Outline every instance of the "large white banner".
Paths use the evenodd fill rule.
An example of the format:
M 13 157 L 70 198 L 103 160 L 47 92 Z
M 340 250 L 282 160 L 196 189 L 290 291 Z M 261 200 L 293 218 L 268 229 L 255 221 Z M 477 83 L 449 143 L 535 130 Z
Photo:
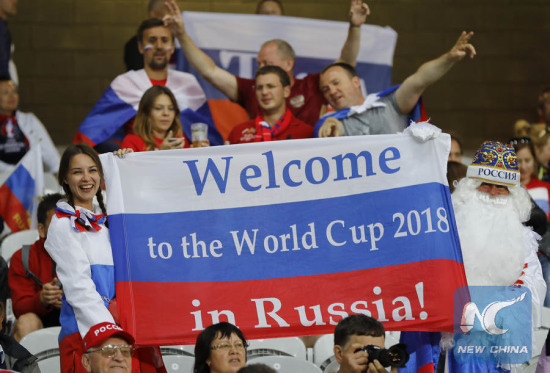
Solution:
M 331 333 L 337 321 L 351 313 L 365 313 L 383 321 L 389 330 L 452 330 L 452 299 L 455 289 L 466 284 L 446 178 L 446 163 L 451 141 L 447 134 L 423 143 L 406 134 L 389 135 L 297 140 L 128 154 L 124 160 L 102 154 L 107 184 L 109 221 L 114 256 L 118 303 L 122 309 L 123 326 L 135 334 L 138 343 L 167 344 L 192 343 L 198 332 L 211 323 L 229 321 L 239 326 L 249 338 Z
M 292 46 L 297 56 L 294 74 L 299 78 L 308 73 L 317 73 L 325 66 L 338 59 L 347 36 L 350 23 L 283 16 L 278 17 L 259 15 L 200 12 L 183 12 L 186 31 L 195 43 L 215 61 L 217 65 L 237 76 L 252 78 L 257 68 L 256 57 L 261 45 L 266 41 L 274 39 L 283 39 Z M 361 42 L 356 69 L 366 85 L 366 90 L 370 93 L 381 91 L 391 85 L 391 70 L 397 37 L 397 33 L 389 27 L 362 25 Z M 194 73 L 209 98 L 225 98 L 222 94 L 205 81 L 180 56 L 177 69 Z M 348 9 L 342 9 L 343 14 Z

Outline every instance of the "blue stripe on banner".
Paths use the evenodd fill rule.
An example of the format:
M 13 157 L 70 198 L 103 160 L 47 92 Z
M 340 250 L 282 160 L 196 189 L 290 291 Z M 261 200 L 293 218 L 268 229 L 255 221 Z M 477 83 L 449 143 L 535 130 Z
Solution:
M 23 165 L 19 165 L 13 172 L 5 182 L 5 183 L 18 200 L 20 201 L 24 209 L 28 211 L 31 207 L 34 194 L 35 186 L 35 180 L 29 172 Z
M 365 63 L 358 62 L 355 68 L 357 72 L 359 77 L 365 81 L 367 93 L 368 94 L 379 92 L 391 86 L 392 82 L 392 66 L 375 64 Z
M 218 210 L 155 214 L 118 214 L 109 216 L 117 281 L 189 282 L 208 281 L 231 281 L 301 276 L 342 272 L 436 259 L 448 259 L 462 263 L 454 220 L 450 219 L 450 202 L 448 187 L 435 183 L 419 185 L 336 198 L 271 205 Z M 127 238 L 120 232 L 131 231 L 133 236 Z M 127 240 L 129 255 L 125 255 L 125 238 Z M 128 276 L 128 265 L 133 270 Z M 426 246 L 427 238 L 432 245 Z

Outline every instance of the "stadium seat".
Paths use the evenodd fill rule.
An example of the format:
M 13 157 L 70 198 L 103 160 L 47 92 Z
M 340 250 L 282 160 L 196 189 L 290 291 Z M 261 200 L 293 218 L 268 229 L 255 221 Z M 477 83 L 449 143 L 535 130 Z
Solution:
M 323 373 L 337 373 L 340 367 L 338 363 L 333 356 L 332 359 L 328 360 L 327 359 L 327 364 L 324 364 L 320 367 Z
M 38 230 L 34 229 L 27 230 L 13 233 L 5 237 L 0 247 L 0 253 L 9 265 L 10 260 L 12 255 L 25 244 L 31 244 L 35 242 L 39 237 Z
M 169 346 L 162 346 L 160 347 L 162 355 L 164 356 L 173 355 L 182 355 L 194 357 L 194 345 L 171 345 Z
M 289 337 L 287 338 L 278 338 L 264 339 L 248 340 L 249 346 L 247 350 L 247 355 L 249 359 L 261 356 L 272 356 L 274 355 L 291 356 L 299 359 L 306 360 L 306 347 L 300 338 L 296 337 Z
M 248 364 L 254 364 L 259 363 L 267 365 L 272 368 L 281 373 L 288 372 L 313 373 L 321 373 L 320 368 L 311 363 L 307 361 L 302 359 L 289 356 L 259 356 L 248 360 Z
M 59 373 L 60 371 L 60 357 L 58 356 L 51 356 L 51 357 L 41 360 L 38 361 L 38 365 L 41 373 Z
M 59 355 L 58 337 L 61 329 L 61 327 L 50 327 L 48 328 L 41 329 L 28 334 L 21 339 L 20 344 L 28 350 L 32 354 L 36 356 L 39 360 L 44 359 L 50 356 Z
M 317 366 L 321 368 L 325 367 L 333 361 L 334 361 L 334 354 L 333 350 L 334 344 L 334 338 L 333 334 L 326 334 L 319 338 L 315 343 L 313 350 L 313 363 Z
M 61 329 L 61 327 L 51 327 L 38 330 L 28 334 L 20 340 L 20 344 L 28 350 L 32 354 L 36 357 L 41 373 L 59 373 L 60 367 L 58 337 Z
M 167 373 L 189 373 L 193 371 L 194 358 L 190 356 L 180 355 L 163 355 L 163 360 Z

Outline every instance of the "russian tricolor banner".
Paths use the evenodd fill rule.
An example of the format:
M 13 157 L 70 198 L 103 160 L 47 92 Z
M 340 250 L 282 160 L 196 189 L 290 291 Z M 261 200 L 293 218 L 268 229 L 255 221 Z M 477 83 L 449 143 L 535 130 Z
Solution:
M 298 79 L 309 73 L 319 73 L 322 68 L 338 59 L 347 36 L 349 23 L 284 16 L 278 17 L 248 14 L 233 14 L 186 11 L 182 13 L 186 31 L 197 46 L 210 56 L 217 65 L 235 75 L 245 78 L 253 78 L 257 68 L 256 58 L 262 44 L 267 40 L 280 39 L 287 41 L 293 48 L 296 54 L 294 74 Z M 376 93 L 391 86 L 391 73 L 393 58 L 397 37 L 397 33 L 391 28 L 372 25 L 363 25 L 361 29 L 361 40 L 356 69 L 367 93 Z M 200 76 L 187 62 L 184 58 L 178 58 L 178 69 L 184 71 L 193 73 L 198 79 L 208 98 L 226 98 Z M 347 14 L 348 10 L 345 4 L 342 8 L 342 14 Z
M 350 23 L 283 16 L 276 17 L 252 14 L 233 14 L 186 11 L 182 13 L 186 30 L 195 44 L 211 57 L 216 64 L 234 75 L 246 78 L 254 78 L 257 68 L 257 55 L 263 43 L 273 39 L 281 39 L 287 41 L 297 54 L 293 71 L 296 78 L 302 78 L 309 73 L 318 73 L 327 65 L 338 59 L 347 36 Z M 389 87 L 392 83 L 391 73 L 397 34 L 392 28 L 364 24 L 361 28 L 361 39 L 356 68 L 365 94 L 379 92 Z M 234 126 L 247 120 L 247 114 L 241 107 L 228 101 L 226 97 L 198 74 L 196 70 L 188 63 L 181 49 L 177 49 L 177 69 L 194 74 L 206 93 L 210 110 L 217 128 L 225 139 Z M 342 8 L 342 15 L 348 11 L 345 4 Z
M 194 343 L 197 334 L 208 325 L 220 321 L 229 321 L 240 327 L 249 339 L 331 333 L 339 320 L 350 313 L 363 313 L 381 320 L 389 330 L 453 330 L 453 292 L 466 283 L 446 176 L 446 162 L 451 139 L 445 134 L 422 144 L 407 134 L 388 135 L 296 140 L 170 151 L 133 153 L 120 160 L 109 154 L 102 155 L 107 184 L 109 220 L 115 267 L 117 297 L 123 326 L 136 336 L 138 344 L 171 344 Z
M 84 142 L 94 146 L 110 139 L 122 141 L 126 133 L 123 125 L 135 117 L 142 96 L 145 91 L 153 86 L 145 70 L 132 71 L 132 70 L 115 78 L 80 126 L 74 139 L 74 143 Z M 191 124 L 198 122 L 206 123 L 209 127 L 208 135 L 211 145 L 220 145 L 224 142 L 214 125 L 209 106 L 203 91 L 196 80 L 192 75 L 170 70 L 168 70 L 166 85 L 174 94 L 181 112 L 180 117 L 184 133 L 191 140 Z
M 11 232 L 15 232 L 36 227 L 36 210 L 38 203 L 38 197 L 42 195 L 43 187 L 43 166 L 41 152 L 39 146 L 35 146 L 28 151 L 15 168 L 0 187 L 0 215 Z

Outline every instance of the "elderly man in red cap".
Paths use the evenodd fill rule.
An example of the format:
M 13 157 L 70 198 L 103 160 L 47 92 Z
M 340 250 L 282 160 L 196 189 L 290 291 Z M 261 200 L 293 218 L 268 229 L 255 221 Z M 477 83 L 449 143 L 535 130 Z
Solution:
M 97 325 L 90 329 L 84 339 L 84 347 L 86 351 L 82 357 L 82 363 L 87 372 L 94 373 L 123 372 L 131 372 L 132 368 L 132 356 L 134 352 L 134 339 L 131 335 L 115 324 L 106 322 Z

